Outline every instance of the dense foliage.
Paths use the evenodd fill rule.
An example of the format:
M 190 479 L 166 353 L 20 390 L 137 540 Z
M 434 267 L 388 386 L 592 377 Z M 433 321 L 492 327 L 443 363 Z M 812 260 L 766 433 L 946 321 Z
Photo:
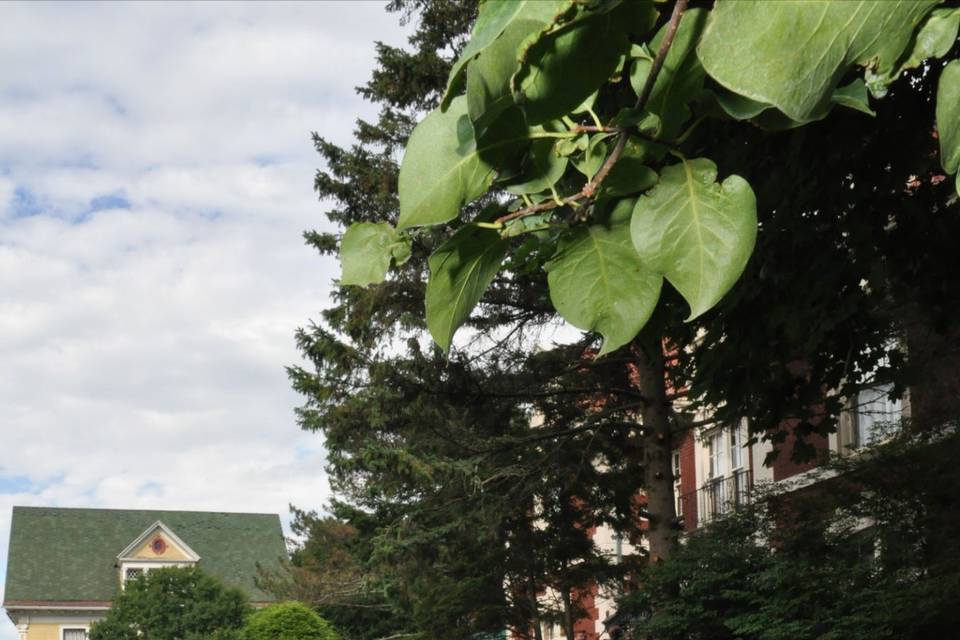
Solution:
M 339 637 L 330 624 L 305 604 L 297 602 L 285 602 L 259 609 L 249 617 L 244 630 L 244 640 L 338 640 Z
M 669 22 L 661 26 L 653 2 L 551 0 L 482 3 L 469 42 L 453 66 L 441 104 L 416 126 L 407 143 L 398 178 L 399 216 L 395 226 L 387 222 L 354 223 L 341 242 L 342 284 L 366 285 L 384 280 L 391 263 L 402 265 L 411 255 L 412 228 L 464 221 L 432 255 L 426 297 L 427 327 L 444 351 L 501 268 L 513 269 L 518 255 L 526 266 L 547 270 L 551 303 L 570 324 L 604 336 L 599 356 L 627 344 L 651 318 L 665 280 L 686 300 L 691 320 L 711 309 L 739 278 L 753 249 L 757 228 L 756 198 L 749 182 L 734 174 L 719 181 L 717 164 L 686 143 L 696 126 L 717 119 L 750 120 L 768 128 L 793 128 L 825 118 L 836 107 L 872 113 L 868 95 L 881 99 L 904 70 L 949 53 L 960 25 L 956 9 L 935 9 L 936 3 L 718 1 L 712 9 L 686 9 L 686 0 L 676 2 Z M 953 61 L 941 77 L 937 97 L 941 164 L 946 173 L 956 173 L 960 159 L 960 61 Z M 516 197 L 492 202 L 478 213 L 464 208 L 495 185 Z
M 346 149 L 315 139 L 324 163 L 315 183 L 332 223 L 351 232 L 309 232 L 306 238 L 323 254 L 343 253 L 344 276 L 320 322 L 297 333 L 308 367 L 290 369 L 294 386 L 305 398 L 300 424 L 326 436 L 335 520 L 312 519 L 287 592 L 315 604 L 350 640 L 410 632 L 421 638 L 461 638 L 505 628 L 536 638 L 539 621 L 566 622 L 580 612 L 575 590 L 596 582 L 618 584 L 631 565 L 611 566 L 585 533 L 596 524 L 609 524 L 627 539 L 647 535 L 659 556 L 667 555 L 676 538 L 669 450 L 695 414 L 725 425 L 747 415 L 758 438 L 831 431 L 843 398 L 863 384 L 893 381 L 897 395 L 910 386 L 917 425 L 938 424 L 933 413 L 960 396 L 950 369 L 960 350 L 955 324 L 960 276 L 951 241 L 960 231 L 953 180 L 934 125 L 951 121 L 937 87 L 953 85 L 936 56 L 955 59 L 956 9 L 942 7 L 929 14 L 895 66 L 873 65 L 864 77 L 851 50 L 830 58 L 830 99 L 810 106 L 778 93 L 744 100 L 703 69 L 696 42 L 712 13 L 699 5 L 686 12 L 648 98 L 649 114 L 632 111 L 669 30 L 669 3 L 647 32 L 627 34 L 631 46 L 590 103 L 604 132 L 588 110 L 539 126 L 513 172 L 490 169 L 511 140 L 481 157 L 469 143 L 450 148 L 457 135 L 470 136 L 518 93 L 496 97 L 488 78 L 506 58 L 495 52 L 546 24 L 524 18 L 508 24 L 476 57 L 461 54 L 476 14 L 474 2 L 395 0 L 390 7 L 417 23 L 410 51 L 379 46 L 379 67 L 361 93 L 382 107 L 377 123 L 358 122 L 355 146 Z M 733 284 L 735 268 L 712 270 L 714 291 L 691 289 L 681 273 L 646 276 L 631 267 L 639 258 L 633 222 L 658 224 L 670 207 L 653 191 L 685 183 L 687 170 L 710 177 L 713 162 L 724 175 L 740 175 L 755 199 L 758 224 L 753 255 L 728 295 L 716 301 L 719 290 Z M 496 179 L 448 225 L 396 228 L 418 210 L 403 205 L 403 180 L 396 160 L 423 113 L 433 110 L 421 130 L 427 187 L 446 184 L 440 160 L 462 152 L 464 181 Z M 588 17 L 599 3 L 582 3 L 562 15 L 571 20 L 545 37 L 622 47 L 624 26 Z M 687 181 L 695 196 L 676 195 L 682 217 L 728 192 L 738 212 L 748 200 L 743 182 L 727 178 L 708 188 Z M 557 311 L 580 327 L 595 315 L 595 293 L 618 303 L 583 339 L 568 346 L 551 344 Z M 562 282 L 613 260 L 607 288 Z M 455 59 L 468 94 L 439 105 Z M 622 150 L 594 196 L 579 198 L 627 133 Z M 497 226 L 490 209 L 512 201 L 518 216 Z M 428 329 L 451 346 L 447 357 L 421 341 Z M 323 569 L 350 577 L 348 593 L 331 588 Z M 600 67 L 582 64 L 569 76 L 572 87 Z M 564 88 L 526 83 L 521 109 L 541 90 Z M 463 104 L 456 135 L 438 133 Z M 639 513 L 633 497 L 642 487 L 652 498 Z M 628 344 L 596 361 L 603 342 Z M 567 603 L 535 597 L 548 589 L 567 596 Z M 804 31 L 778 28 L 779 46 Z M 712 308 L 686 324 L 692 305 Z M 471 329 L 452 341 L 453 330 L 463 321 Z M 444 301 L 460 284 L 469 296 Z M 551 47 L 530 47 L 528 61 Z M 793 455 L 810 455 L 802 440 Z M 638 531 L 641 513 L 651 528 Z M 530 2 L 524 11 L 553 4 Z
M 199 640 L 204 639 L 237 640 L 249 609 L 246 595 L 238 589 L 227 587 L 215 578 L 205 574 L 197 567 L 171 567 L 156 569 L 127 582 L 123 591 L 116 599 L 104 620 L 93 624 L 90 631 L 90 640 Z
M 954 427 L 921 438 L 902 434 L 860 457 L 839 461 L 826 469 L 819 485 L 764 495 L 753 505 L 690 535 L 672 560 L 648 570 L 639 590 L 623 598 L 619 613 L 619 628 L 624 637 L 654 637 L 666 640 L 900 640 L 951 637 L 960 622 L 955 596 L 960 588 L 960 544 L 953 533 L 960 524 L 960 471 L 955 463 L 960 452 L 960 437 Z M 840 475 L 826 478 L 834 470 Z

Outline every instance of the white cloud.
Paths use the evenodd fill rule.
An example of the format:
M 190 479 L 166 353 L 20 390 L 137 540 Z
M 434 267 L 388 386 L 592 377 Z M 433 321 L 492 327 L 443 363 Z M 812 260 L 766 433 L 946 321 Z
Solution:
M 0 572 L 5 564 L 10 507 L 15 504 L 286 512 L 288 503 L 320 508 L 328 496 L 321 439 L 298 430 L 292 411 L 301 401 L 290 389 L 283 367 L 298 360 L 292 332 L 324 308 L 335 266 L 303 245 L 301 231 L 326 225 L 311 186 L 318 160 L 308 136 L 314 130 L 339 143 L 349 143 L 356 117 L 374 118 L 376 110 L 353 94 L 372 69 L 375 39 L 402 45 L 406 36 L 380 2 L 248 3 L 4 4 L 0 45 L 0 251 L 0 407 Z M 0 640 L 16 638 L 11 624 L 0 620 Z

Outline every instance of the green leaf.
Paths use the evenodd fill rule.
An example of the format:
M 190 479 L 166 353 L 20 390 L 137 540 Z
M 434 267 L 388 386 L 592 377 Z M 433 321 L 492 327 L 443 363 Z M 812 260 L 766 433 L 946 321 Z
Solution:
M 461 207 L 485 193 L 493 180 L 497 168 L 527 145 L 529 133 L 518 110 L 512 110 L 505 113 L 489 128 L 478 143 L 474 138 L 473 126 L 467 114 L 466 98 L 461 96 L 452 101 L 447 111 L 434 110 L 415 128 L 407 144 L 400 170 L 398 187 L 400 202 L 398 229 L 426 225 L 440 224 L 456 218 Z
M 752 189 L 742 177 L 732 175 L 721 184 L 716 182 L 717 168 L 713 162 L 704 158 L 690 160 L 682 159 L 681 163 L 664 168 L 658 185 L 637 200 L 631 223 L 632 239 L 641 260 L 653 270 L 664 275 L 689 304 L 691 311 L 688 320 L 697 317 L 715 305 L 739 278 L 753 249 L 757 231 L 756 201 Z
M 950 174 L 957 173 L 960 168 L 960 60 L 952 60 L 942 71 L 938 85 L 936 103 L 936 115 L 941 157 L 941 164 L 945 171 Z M 960 176 L 958 176 L 958 193 L 960 193 Z
M 582 134 L 574 138 L 564 138 L 559 140 L 556 144 L 555 149 L 558 155 L 565 156 L 569 156 L 581 151 L 586 151 L 590 140 L 588 134 Z
M 630 341 L 646 323 L 656 306 L 662 283 L 662 277 L 648 270 L 640 260 L 631 243 L 629 226 L 625 223 L 609 227 L 598 225 L 576 228 L 561 237 L 555 257 L 546 265 L 551 302 L 562 317 L 575 327 L 585 331 L 595 331 L 603 335 L 603 344 L 599 356 L 614 350 Z
M 449 350 L 454 333 L 466 320 L 499 269 L 509 244 L 494 230 L 469 225 L 461 228 L 429 257 L 430 275 L 426 290 L 426 313 L 428 329 L 436 342 L 445 352 Z
M 832 97 L 832 101 L 836 104 L 856 110 L 872 116 L 877 114 L 869 107 L 869 95 L 865 82 L 860 77 L 844 87 L 836 89 Z
M 574 164 L 575 168 L 586 176 L 588 180 L 593 178 L 593 177 L 603 164 L 607 156 L 607 146 L 604 140 L 613 134 L 595 134 L 590 137 L 590 141 L 585 152 L 581 156 L 574 158 Z
M 751 119 L 772 108 L 772 105 L 759 102 L 738 94 L 721 89 L 713 93 L 717 103 L 723 110 L 728 115 L 737 120 L 746 120 Z
M 843 75 L 854 65 L 867 66 L 880 77 L 891 74 L 911 40 L 915 29 L 922 22 L 937 0 L 918 0 L 914 2 L 867 0 L 836 2 L 807 2 L 795 0 L 719 0 L 712 11 L 698 49 L 699 57 L 708 74 L 724 87 L 753 100 L 775 106 L 793 121 L 805 122 L 817 119 L 829 110 L 831 97 Z
M 653 143 L 635 138 L 629 138 L 626 143 L 622 154 L 603 182 L 597 196 L 598 199 L 624 196 L 638 193 L 647 190 L 656 184 L 658 177 L 656 172 L 646 164 L 652 160 L 658 159 L 663 155 L 663 150 Z
M 340 256 L 342 271 L 340 285 L 351 285 L 364 286 L 382 282 L 385 278 L 392 259 L 399 265 L 406 261 L 410 254 L 410 240 L 399 233 L 388 223 L 366 223 L 352 224 L 343 235 L 340 245 Z
M 579 6 L 577 16 L 565 23 L 556 23 L 524 42 L 520 66 L 511 80 L 515 102 L 523 107 L 529 124 L 538 124 L 559 118 L 579 108 L 616 70 L 622 57 L 631 47 L 626 33 L 632 29 L 645 30 L 655 16 L 650 3 L 632 1 L 618 4 L 608 11 L 598 11 Z
M 506 190 L 511 193 L 519 195 L 537 193 L 553 186 L 564 174 L 568 165 L 569 157 L 557 155 L 555 148 L 558 138 L 541 138 L 534 141 L 531 145 L 521 175 L 522 183 L 507 185 Z
M 466 69 L 468 112 L 477 130 L 481 130 L 494 121 L 499 114 L 514 105 L 510 82 L 518 67 L 521 46 L 529 37 L 542 31 L 571 6 L 571 0 L 540 1 L 536 2 L 524 2 L 500 36 L 482 51 Z
M 705 25 L 708 12 L 702 9 L 690 9 L 683 16 L 673 41 L 645 106 L 647 110 L 660 116 L 661 124 L 656 136 L 671 139 L 680 133 L 683 124 L 690 116 L 688 103 L 698 95 L 703 87 L 704 71 L 695 53 L 695 48 Z M 653 62 L 653 55 L 636 58 L 631 68 L 630 81 L 635 92 L 639 95 L 646 81 Z M 669 25 L 664 25 L 652 40 L 649 50 L 658 51 Z
M 930 58 L 940 58 L 947 54 L 955 43 L 960 25 L 960 8 L 938 8 L 932 12 L 916 34 L 911 52 L 900 68 L 901 71 L 919 66 L 923 60 Z
M 542 0 L 489 0 L 480 4 L 477 18 L 472 29 L 471 38 L 452 67 L 448 79 L 447 87 L 441 101 L 441 110 L 446 111 L 456 96 L 462 91 L 464 79 L 463 74 L 471 60 L 496 41 L 504 31 L 528 5 L 540 4 Z M 564 4 L 570 4 L 572 0 L 564 0 Z

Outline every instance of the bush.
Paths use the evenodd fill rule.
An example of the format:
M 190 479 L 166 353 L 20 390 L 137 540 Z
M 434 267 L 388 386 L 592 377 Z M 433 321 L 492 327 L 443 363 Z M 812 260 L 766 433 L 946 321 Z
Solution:
M 192 640 L 215 638 L 219 640 L 231 640 L 242 627 L 248 610 L 247 597 L 242 591 L 224 586 L 219 580 L 203 573 L 198 567 L 179 568 L 170 567 L 151 570 L 147 575 L 128 582 L 106 617 L 92 626 L 90 634 L 91 640 L 139 640 L 143 638 L 181 638 Z
M 256 612 L 249 618 L 245 628 L 246 640 L 338 640 L 338 636 L 329 623 L 307 606 L 299 602 L 287 602 L 269 606 Z
M 648 567 L 641 577 L 641 587 L 621 599 L 618 614 L 623 637 L 680 640 L 916 640 L 955 636 L 960 619 L 956 593 L 960 593 L 960 511 L 956 497 L 960 494 L 960 434 L 950 430 L 931 442 L 906 434 L 854 457 L 841 459 L 833 465 L 841 474 L 804 488 L 758 496 L 755 504 L 691 533 L 669 561 Z

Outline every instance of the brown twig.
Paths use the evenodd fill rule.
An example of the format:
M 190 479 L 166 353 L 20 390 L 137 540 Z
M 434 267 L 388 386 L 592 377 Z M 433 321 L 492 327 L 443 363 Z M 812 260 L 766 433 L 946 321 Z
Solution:
M 557 201 L 553 200 L 544 202 L 524 208 L 497 218 L 495 222 L 501 224 L 542 211 L 546 211 L 593 197 L 622 154 L 630 134 L 627 128 L 578 126 L 573 130 L 614 132 L 618 133 L 616 145 L 599 170 L 580 192 Z M 673 41 L 683 14 L 688 4 L 688 0 L 676 0 L 665 34 L 634 107 L 636 109 L 641 109 L 646 105 Z M 651 140 L 660 144 L 671 145 L 662 141 Z

